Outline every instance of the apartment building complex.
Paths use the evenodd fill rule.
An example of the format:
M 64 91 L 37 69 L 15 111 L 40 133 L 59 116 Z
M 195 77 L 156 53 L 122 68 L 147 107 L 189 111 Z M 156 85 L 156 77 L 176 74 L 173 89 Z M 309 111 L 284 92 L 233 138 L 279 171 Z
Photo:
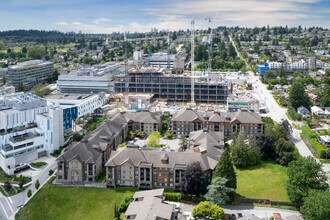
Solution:
M 113 65 L 108 65 L 104 67 L 100 68 L 87 68 L 81 69 L 71 73 L 65 74 L 61 74 L 58 78 L 57 85 L 62 93 L 81 93 L 86 94 L 103 92 L 110 93 L 114 93 L 114 77 L 115 71 L 121 67 L 118 63 Z
M 148 134 L 152 133 L 152 131 L 159 131 L 161 128 L 161 124 L 160 115 L 156 113 L 144 112 L 117 112 L 112 115 L 105 121 L 100 124 L 96 130 L 90 133 L 79 142 L 72 144 L 64 154 L 57 159 L 58 167 L 58 171 L 57 182 L 61 183 L 82 182 L 89 182 L 94 181 L 99 174 L 103 167 L 110 157 L 111 152 L 117 149 L 118 145 L 126 140 L 127 138 L 128 131 L 133 130 L 140 130 L 144 131 Z
M 47 102 L 46 100 L 29 93 L 17 93 L 17 94 L 5 96 L 0 102 L 0 165 L 5 172 L 9 174 L 13 174 L 16 165 L 22 163 L 28 162 L 43 156 L 48 155 L 56 149 L 63 145 L 63 110 L 60 106 L 47 106 Z
M 115 92 L 121 93 L 125 92 L 125 86 L 127 82 L 127 85 L 130 93 L 143 93 L 154 94 L 154 99 L 164 99 L 170 102 L 189 102 L 191 99 L 191 85 L 192 79 L 190 75 L 182 75 L 166 74 L 162 69 L 156 68 L 144 68 L 140 69 L 130 69 L 128 73 L 128 78 L 125 84 L 125 75 L 120 75 L 116 76 L 115 85 Z M 195 101 L 198 103 L 211 103 L 226 104 L 228 93 L 228 86 L 224 82 L 215 80 L 211 81 L 205 76 L 202 76 L 198 78 L 194 78 L 195 82 Z
M 22 86 L 26 90 L 28 90 L 40 83 L 46 82 L 47 80 L 53 73 L 54 72 L 53 63 L 52 63 L 48 61 L 45 62 L 41 60 L 31 60 L 33 61 L 29 61 L 18 63 L 16 65 L 8 67 L 6 79 L 8 83 L 8 84 L 13 85 L 16 89 Z
M 141 149 L 136 145 L 127 145 L 127 147 L 120 151 L 114 151 L 111 153 L 110 158 L 106 164 L 106 168 L 107 172 L 106 176 L 107 180 L 107 186 L 111 187 L 122 186 L 130 186 L 148 189 L 164 187 L 178 189 L 183 180 L 185 171 L 188 165 L 194 162 L 199 162 L 206 175 L 210 176 L 217 164 L 218 160 L 214 160 L 210 158 L 205 154 L 190 152 L 175 152 L 171 151 L 167 152 L 150 149 Z
M 224 132 L 224 137 L 231 137 L 238 132 L 243 131 L 247 137 L 248 137 L 263 133 L 263 124 L 261 118 L 258 114 L 250 112 L 246 110 L 242 110 L 235 112 L 200 112 L 189 108 L 180 111 L 174 114 L 171 120 L 171 128 L 174 135 L 182 136 L 181 135 L 188 137 L 191 132 L 200 130 L 207 127 L 211 131 L 220 132 Z

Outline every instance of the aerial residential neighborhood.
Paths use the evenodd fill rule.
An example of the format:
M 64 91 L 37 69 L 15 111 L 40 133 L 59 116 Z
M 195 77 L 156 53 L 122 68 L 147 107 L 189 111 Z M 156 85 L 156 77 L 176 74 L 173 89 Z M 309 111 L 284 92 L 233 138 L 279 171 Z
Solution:
M 330 43 L 329 2 L 324 0 L 242 1 L 215 0 L 149 1 L 43 1 L 8 1 L 0 10 L 0 219 L 34 220 L 57 219 L 98 220 L 102 219 L 127 220 L 190 220 L 194 219 L 245 220 L 330 220 Z

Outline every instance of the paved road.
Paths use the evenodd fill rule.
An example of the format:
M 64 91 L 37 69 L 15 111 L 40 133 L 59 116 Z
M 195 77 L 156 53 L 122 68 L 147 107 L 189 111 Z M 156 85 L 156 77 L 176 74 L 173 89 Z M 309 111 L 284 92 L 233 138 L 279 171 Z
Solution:
M 300 216 L 301 214 L 300 212 L 292 210 L 281 209 L 269 207 L 246 206 L 223 206 L 224 212 L 229 214 L 233 214 L 242 213 L 243 215 L 244 216 L 253 214 L 261 218 L 267 219 L 274 215 L 272 214 L 275 213 L 280 213 L 282 217 L 284 219 L 288 216 L 292 215 L 296 215 Z M 181 202 L 180 207 L 182 213 L 191 213 L 194 207 L 195 206 L 191 205 L 182 203 Z
M 293 127 L 291 122 L 287 117 L 285 113 L 286 109 L 281 107 L 275 100 L 269 90 L 267 90 L 266 85 L 265 85 L 259 80 L 258 76 L 255 76 L 253 72 L 249 71 L 249 76 L 250 80 L 254 83 L 256 93 L 258 94 L 259 98 L 260 101 L 265 103 L 265 104 L 269 110 L 269 114 L 268 115 L 276 121 L 279 122 L 286 119 L 289 121 L 292 127 L 292 140 L 294 143 L 300 154 L 300 155 L 305 157 L 310 156 L 314 157 L 317 161 L 320 161 L 316 158 L 315 158 L 309 149 L 304 142 L 300 137 L 300 133 L 301 131 Z M 323 170 L 328 173 L 330 170 L 330 164 L 323 164 Z M 328 182 L 330 185 L 329 175 L 328 177 Z
M 41 186 L 48 180 L 49 176 L 48 174 L 50 169 L 55 170 L 57 167 L 55 160 L 52 163 L 48 164 L 48 166 L 41 171 L 40 174 L 36 175 L 32 180 L 32 184 L 28 187 L 24 191 L 20 193 L 10 197 L 0 196 L 0 220 L 13 219 L 14 219 L 14 214 L 18 211 L 18 207 L 25 204 L 28 201 L 27 192 L 30 188 L 33 193 L 33 195 L 36 191 L 35 187 L 35 183 L 38 179 L 39 181 Z

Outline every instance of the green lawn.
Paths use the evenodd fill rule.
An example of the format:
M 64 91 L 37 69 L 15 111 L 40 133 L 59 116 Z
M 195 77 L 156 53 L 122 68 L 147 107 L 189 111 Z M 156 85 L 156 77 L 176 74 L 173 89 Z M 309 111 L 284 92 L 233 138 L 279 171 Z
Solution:
M 263 162 L 262 164 L 241 169 L 236 169 L 237 177 L 237 186 L 236 193 L 243 197 L 256 198 L 261 198 L 279 201 L 289 201 L 286 189 L 287 173 L 287 167 L 279 165 L 275 163 L 271 162 Z
M 32 199 L 24 208 L 22 213 L 23 219 L 28 220 L 40 219 L 57 220 L 77 219 L 82 220 L 99 220 L 106 219 L 112 220 L 114 217 L 114 204 L 120 205 L 126 196 L 133 195 L 135 188 L 119 188 L 111 189 L 89 188 L 67 187 L 53 187 L 48 184 L 46 184 Z M 19 219 L 17 214 L 15 219 Z

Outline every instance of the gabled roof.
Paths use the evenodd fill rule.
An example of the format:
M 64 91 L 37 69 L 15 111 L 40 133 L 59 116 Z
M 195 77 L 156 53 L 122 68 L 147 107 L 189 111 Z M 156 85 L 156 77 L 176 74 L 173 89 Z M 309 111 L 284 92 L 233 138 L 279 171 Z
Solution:
M 203 121 L 203 114 L 202 112 L 198 112 L 192 109 L 184 109 L 179 111 L 173 116 L 172 121 L 180 121 L 191 122 L 197 120 L 195 119 L 200 119 L 198 120 Z
M 81 162 L 88 163 L 95 163 L 101 156 L 102 158 L 102 153 L 101 153 L 96 150 L 90 145 L 83 142 L 78 142 L 56 160 L 59 161 L 70 161 L 74 159 L 75 159 Z
M 210 131 L 198 130 L 200 131 L 191 132 L 189 136 L 189 140 L 193 140 L 192 145 L 196 148 L 198 148 L 200 152 L 204 152 L 207 156 L 212 158 L 213 159 L 219 161 L 220 157 L 223 152 L 224 144 L 224 136 L 223 132 L 218 132 Z
M 112 151 L 109 159 L 105 166 L 118 166 L 124 163 L 129 157 L 133 165 L 137 167 L 141 163 L 152 163 L 154 167 L 171 168 L 177 165 L 188 165 L 194 162 L 200 162 L 203 170 L 214 169 L 218 161 L 213 160 L 209 160 L 207 156 L 199 153 L 187 152 L 171 152 L 173 151 L 166 152 L 168 159 L 167 163 L 162 163 L 162 158 L 164 158 L 164 151 L 150 149 L 126 148 L 120 151 Z
M 171 220 L 175 210 L 175 206 L 171 204 L 164 203 L 162 197 L 164 189 L 155 189 L 157 190 L 140 191 L 135 193 L 132 201 L 125 212 L 125 216 L 135 216 L 134 220 L 156 220 L 160 219 Z
M 260 116 L 258 114 L 247 111 L 240 111 L 236 112 L 228 112 L 227 114 L 231 119 L 230 123 L 231 122 L 235 122 L 233 121 L 237 120 L 241 123 L 258 124 L 263 124 L 263 123 Z

